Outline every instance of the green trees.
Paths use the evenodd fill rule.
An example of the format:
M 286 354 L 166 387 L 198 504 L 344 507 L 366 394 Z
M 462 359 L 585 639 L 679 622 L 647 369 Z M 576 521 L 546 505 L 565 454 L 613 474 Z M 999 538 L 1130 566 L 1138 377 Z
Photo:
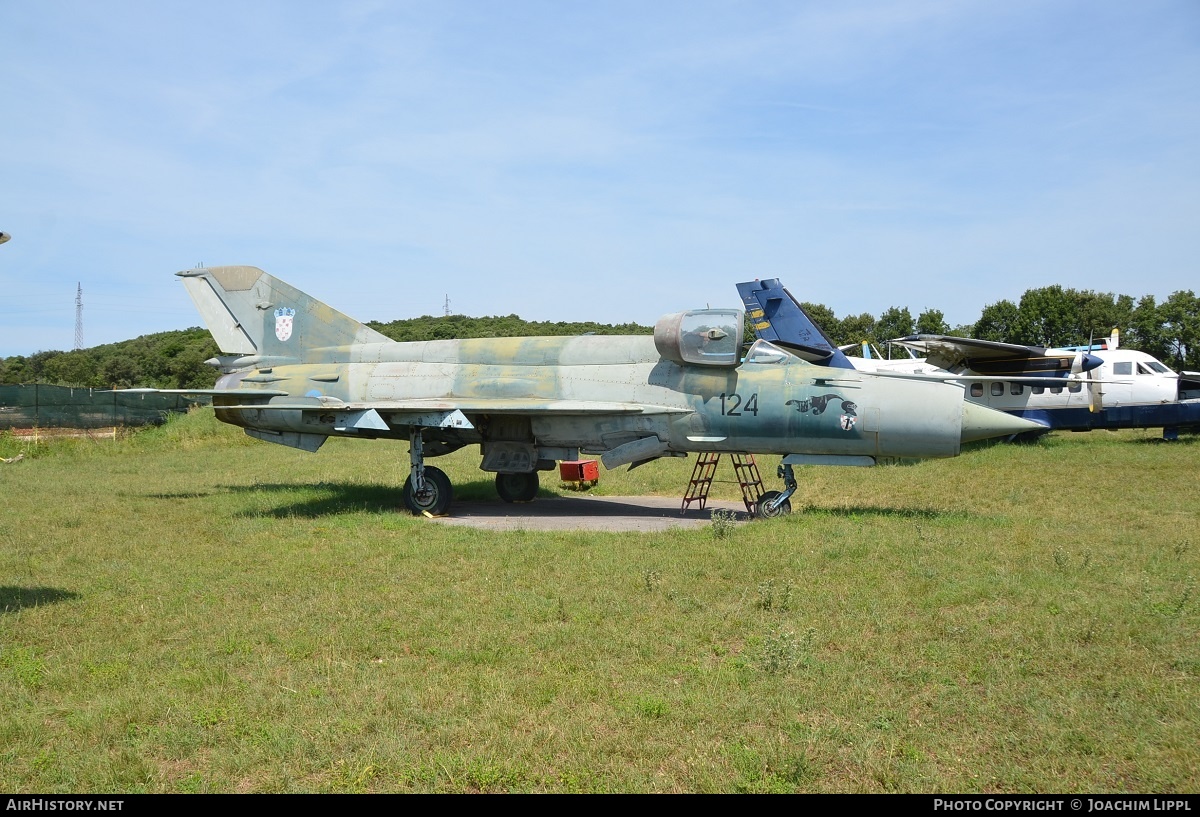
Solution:
M 950 329 L 949 324 L 945 321 L 943 313 L 939 310 L 931 309 L 927 309 L 919 315 L 916 324 L 916 331 L 920 334 L 948 334 Z
M 900 308 L 891 307 L 882 313 L 874 328 L 879 340 L 886 340 L 906 336 L 914 333 L 914 322 L 910 312 L 907 307 Z
M 876 322 L 873 316 L 868 313 L 862 313 L 858 315 L 851 315 L 844 318 L 839 323 L 837 340 L 838 344 L 859 343 L 865 341 L 873 343 L 876 339 Z
M 1094 342 L 1109 335 L 1114 328 L 1120 330 L 1122 346 L 1139 349 L 1162 360 L 1173 368 L 1194 370 L 1200 367 L 1200 300 L 1191 290 L 1174 292 L 1162 305 L 1148 294 L 1137 301 L 1130 295 L 1075 290 L 1055 285 L 1026 291 L 1018 306 L 1005 300 L 987 306 L 973 327 L 972 336 L 981 339 L 1048 346 L 1068 346 Z
M 1025 291 L 1018 305 L 1006 299 L 984 307 L 978 320 L 972 326 L 951 330 L 940 310 L 926 308 L 913 323 L 908 308 L 891 307 L 871 326 L 871 315 L 863 313 L 838 320 L 826 306 L 803 304 L 811 316 L 838 345 L 868 341 L 879 343 L 908 334 L 961 334 L 986 340 L 1053 347 L 1080 345 L 1106 338 L 1114 328 L 1121 330 L 1121 346 L 1139 349 L 1160 359 L 1177 370 L 1200 370 L 1200 300 L 1193 291 L 1176 291 L 1161 305 L 1150 295 L 1136 301 L 1129 295 L 1070 289 L 1054 285 Z
M 824 305 L 807 302 L 801 302 L 801 306 L 815 324 L 828 335 L 830 339 L 835 345 L 847 342 L 839 339 L 841 322 L 835 316 L 832 310 Z
M 41 351 L 27 357 L 17 356 L 0 360 L 0 384 L 44 383 L 89 388 L 122 388 L 134 386 L 164 388 L 211 388 L 215 383 L 217 371 L 203 362 L 219 353 L 207 329 L 192 328 L 143 336 L 135 339 L 76 351 Z
M 870 343 L 878 345 L 890 339 L 911 334 L 962 334 L 987 340 L 1048 346 L 1076 345 L 1108 336 L 1112 328 L 1120 328 L 1122 346 L 1139 349 L 1160 359 L 1177 370 L 1200 370 L 1200 300 L 1192 290 L 1173 292 L 1161 305 L 1149 294 L 1136 301 L 1128 295 L 1076 290 L 1055 285 L 1026 291 L 1017 305 L 1007 299 L 985 306 L 975 324 L 951 330 L 940 310 L 927 307 L 914 322 L 908 307 L 889 307 L 877 320 L 869 312 L 839 318 L 825 305 L 806 302 L 800 305 L 836 345 Z M 42 383 L 97 388 L 141 386 L 163 388 L 212 388 L 219 373 L 203 362 L 219 353 L 207 329 L 197 328 L 147 335 L 123 342 L 72 352 L 46 351 L 0 359 L 0 384 Z M 369 323 L 371 327 L 398 341 L 508 336 L 598 334 L 650 334 L 653 328 L 633 323 L 613 325 L 590 322 L 528 322 L 515 315 L 482 317 L 452 315 Z
M 1019 308 L 1009 300 L 1002 300 L 984 308 L 980 318 L 973 326 L 972 336 L 979 339 L 1001 342 L 1011 342 L 1017 331 L 1016 325 L 1019 314 Z
M 1153 296 L 1144 296 L 1132 311 L 1128 331 L 1122 339 L 1122 345 L 1143 350 L 1178 370 L 1200 370 L 1200 299 L 1189 289 L 1174 292 L 1163 304 L 1157 304 Z
M 534 336 L 562 336 L 592 333 L 597 334 L 651 334 L 654 328 L 632 323 L 613 325 L 590 322 L 528 322 L 514 314 L 506 316 L 489 316 L 476 318 L 460 315 L 435 317 L 429 316 L 385 322 L 369 321 L 368 326 L 397 341 L 421 341 L 443 339 Z
M 1133 298 L 1129 296 L 1068 289 L 1056 285 L 1027 291 L 1022 298 L 1015 318 L 1010 326 L 1011 335 L 1004 339 L 1011 342 L 1047 346 L 1080 345 L 1096 338 L 1107 336 L 1112 329 L 1131 325 L 1133 313 Z
M 1158 310 L 1162 334 L 1162 340 L 1168 353 L 1164 361 L 1178 369 L 1200 370 L 1200 301 L 1191 290 L 1174 292 Z
M 1038 289 L 1028 290 L 1021 298 L 1013 337 L 1010 342 L 1051 347 L 1061 343 L 1078 343 L 1077 320 L 1074 300 L 1058 285 Z

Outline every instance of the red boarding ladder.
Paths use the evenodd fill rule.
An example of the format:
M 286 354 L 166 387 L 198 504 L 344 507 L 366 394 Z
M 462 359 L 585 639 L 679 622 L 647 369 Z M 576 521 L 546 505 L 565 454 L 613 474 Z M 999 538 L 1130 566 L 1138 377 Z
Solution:
M 686 493 L 681 505 L 681 516 L 693 502 L 698 502 L 701 510 L 705 508 L 708 496 L 721 455 L 714 452 L 703 452 L 698 455 Z M 753 513 L 762 492 L 761 478 L 753 455 L 732 453 L 730 456 L 742 494 L 747 513 Z

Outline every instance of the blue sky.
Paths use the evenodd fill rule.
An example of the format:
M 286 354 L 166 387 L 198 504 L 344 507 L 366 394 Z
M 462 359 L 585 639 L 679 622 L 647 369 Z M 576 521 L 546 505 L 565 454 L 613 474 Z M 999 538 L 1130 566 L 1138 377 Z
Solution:
M 779 276 L 798 298 L 827 305 L 838 315 L 940 308 L 952 325 L 973 323 L 984 306 L 1048 284 L 1158 298 L 1200 286 L 1200 3 L 1190 0 L 806 2 L 437 0 L 433 2 L 93 2 L 0 0 L 0 228 L 14 237 L 0 248 L 0 357 L 74 346 L 76 284 L 82 284 L 85 347 L 201 323 L 174 272 L 201 264 L 256 265 L 360 320 L 392 319 L 452 313 L 652 324 L 661 314 L 701 306 L 737 306 L 736 281 Z

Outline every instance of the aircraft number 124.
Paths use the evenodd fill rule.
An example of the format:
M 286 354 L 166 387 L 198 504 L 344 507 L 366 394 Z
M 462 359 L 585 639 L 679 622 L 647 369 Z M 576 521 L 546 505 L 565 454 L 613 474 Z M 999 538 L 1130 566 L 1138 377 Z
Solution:
M 727 394 L 723 392 L 720 396 L 721 402 L 721 414 L 728 416 L 742 416 L 743 412 L 758 415 L 758 394 L 753 392 L 742 405 L 742 396 L 736 393 Z

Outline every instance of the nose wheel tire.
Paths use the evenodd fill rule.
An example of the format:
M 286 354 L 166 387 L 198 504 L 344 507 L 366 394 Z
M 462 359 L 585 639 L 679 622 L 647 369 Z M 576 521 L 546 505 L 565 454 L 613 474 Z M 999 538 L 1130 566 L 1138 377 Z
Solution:
M 790 499 L 786 499 L 777 504 L 773 504 L 783 494 L 778 491 L 768 491 L 763 493 L 755 507 L 755 515 L 759 518 L 771 518 L 783 516 L 791 513 Z
M 496 490 L 502 500 L 509 503 L 518 502 L 528 502 L 534 500 L 539 487 L 539 480 L 536 471 L 526 473 L 497 473 L 495 480 Z
M 436 467 L 426 466 L 424 470 L 424 488 L 418 492 L 413 491 L 411 475 L 406 481 L 403 488 L 403 496 L 406 507 L 415 515 L 426 513 L 435 516 L 445 513 L 452 500 L 453 492 L 451 482 L 445 473 Z

